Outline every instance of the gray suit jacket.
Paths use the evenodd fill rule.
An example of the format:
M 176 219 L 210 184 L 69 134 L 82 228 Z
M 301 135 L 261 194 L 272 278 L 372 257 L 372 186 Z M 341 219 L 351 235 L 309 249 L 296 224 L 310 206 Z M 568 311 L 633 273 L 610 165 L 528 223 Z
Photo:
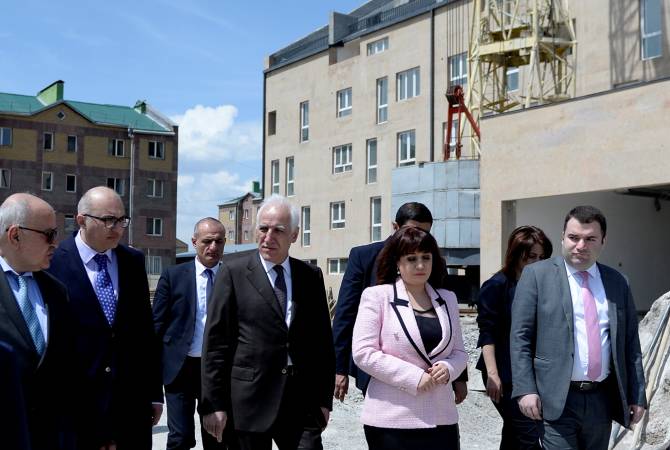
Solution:
M 512 398 L 534 393 L 541 397 L 544 420 L 555 420 L 559 418 L 564 408 L 571 378 L 574 356 L 572 299 L 563 258 L 559 256 L 526 266 L 517 286 L 513 304 L 510 348 L 511 352 L 513 390 Z M 635 306 L 628 283 L 620 273 L 606 265 L 598 264 L 608 303 L 611 351 L 610 374 L 606 383 L 612 419 L 628 427 L 629 422 L 628 405 L 633 404 L 646 406 L 645 386 Z

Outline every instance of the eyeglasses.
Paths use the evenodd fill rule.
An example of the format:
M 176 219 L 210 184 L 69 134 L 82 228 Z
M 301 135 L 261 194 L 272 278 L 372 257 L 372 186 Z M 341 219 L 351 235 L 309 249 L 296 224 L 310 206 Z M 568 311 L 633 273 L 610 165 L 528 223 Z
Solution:
M 19 229 L 31 231 L 44 235 L 46 239 L 47 244 L 53 244 L 57 235 L 58 231 L 57 229 L 52 229 L 40 230 L 22 226 L 18 226 Z
M 109 229 L 113 229 L 117 224 L 124 228 L 128 227 L 131 219 L 127 216 L 123 216 L 119 217 L 110 216 L 100 217 L 88 214 L 83 214 L 83 216 L 89 217 L 103 222 L 105 227 Z

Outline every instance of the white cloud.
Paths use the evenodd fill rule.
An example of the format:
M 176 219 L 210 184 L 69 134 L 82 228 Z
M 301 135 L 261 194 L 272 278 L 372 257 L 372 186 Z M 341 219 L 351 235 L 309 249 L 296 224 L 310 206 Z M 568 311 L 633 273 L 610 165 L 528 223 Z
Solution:
M 203 161 L 210 161 L 214 162 L 228 160 L 237 161 L 260 160 L 262 141 L 262 128 L 260 124 L 253 122 L 235 123 L 238 112 L 237 107 L 230 105 L 224 105 L 213 107 L 198 105 L 188 110 L 184 114 L 171 117 L 179 126 L 179 149 L 180 155 L 184 160 Z

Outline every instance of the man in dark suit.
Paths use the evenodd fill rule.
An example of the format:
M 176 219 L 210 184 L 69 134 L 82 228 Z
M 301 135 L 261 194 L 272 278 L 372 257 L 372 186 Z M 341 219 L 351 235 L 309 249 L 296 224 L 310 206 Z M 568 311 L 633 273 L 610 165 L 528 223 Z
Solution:
M 48 268 L 55 248 L 56 218 L 53 208 L 42 200 L 29 194 L 13 194 L 0 207 L 0 329 L 0 340 L 4 343 L 2 360 L 3 400 L 0 408 L 3 412 L 1 447 L 39 450 L 74 449 L 74 436 L 71 431 L 72 426 L 70 400 L 74 375 L 71 371 L 71 359 L 74 349 L 71 333 L 71 316 L 65 287 L 42 269 Z
M 232 417 L 241 450 L 270 449 L 273 439 L 280 450 L 305 449 L 322 449 L 320 433 L 326 426 L 332 406 L 334 355 L 328 309 L 323 278 L 318 268 L 288 256 L 290 246 L 298 236 L 298 210 L 283 197 L 274 194 L 265 201 L 258 211 L 257 228 L 258 251 L 247 257 L 223 262 L 215 283 L 212 299 L 209 304 L 203 351 L 203 413 L 209 413 L 205 417 L 205 428 L 219 439 L 228 419 Z
M 211 293 L 213 281 L 217 274 L 225 243 L 225 229 L 219 220 L 210 217 L 202 219 L 196 223 L 192 240 L 196 253 L 195 260 L 167 268 L 159 279 L 155 293 L 153 306 L 155 331 L 162 345 L 162 363 L 168 419 L 169 432 L 167 442 L 167 450 L 180 450 L 192 448 L 196 445 L 194 419 L 196 403 L 201 397 L 201 361 L 202 341 L 207 314 L 207 303 Z M 203 448 L 207 450 L 225 447 L 201 427 Z
M 364 289 L 376 284 L 376 259 L 386 242 L 382 241 L 351 248 L 349 256 L 347 266 L 340 288 L 333 324 L 333 331 L 336 359 L 336 373 L 334 397 L 342 402 L 348 391 L 349 375 L 353 376 L 356 380 L 356 385 L 364 394 L 371 377 L 358 368 L 353 361 L 351 356 L 353 327 L 355 322 L 362 293 Z M 393 225 L 394 232 L 403 226 L 413 226 L 428 232 L 432 229 L 433 218 L 429 209 L 421 203 L 415 202 L 409 202 L 402 205 L 398 210 Z M 453 383 L 457 404 L 462 402 L 467 394 L 467 369 Z
M 578 206 L 570 211 L 565 218 L 562 239 L 562 256 L 542 261 L 526 266 L 518 283 L 512 308 L 511 340 L 513 397 L 517 398 L 522 413 L 535 420 L 543 420 L 545 432 L 543 442 L 545 449 L 607 449 L 612 419 L 627 427 L 640 421 L 646 407 L 645 386 L 634 301 L 627 280 L 614 269 L 596 262 L 605 242 L 607 226 L 604 215 L 593 206 Z
M 151 427 L 159 420 L 162 410 L 162 387 L 160 373 L 159 350 L 154 332 L 147 277 L 142 253 L 118 243 L 130 222 L 120 197 L 108 187 L 96 187 L 86 192 L 79 201 L 76 219 L 80 228 L 76 235 L 61 242 L 54 255 L 50 272 L 67 286 L 75 320 L 76 358 L 85 376 L 78 386 L 79 430 L 79 445 L 86 450 L 104 448 L 138 450 L 151 448 Z

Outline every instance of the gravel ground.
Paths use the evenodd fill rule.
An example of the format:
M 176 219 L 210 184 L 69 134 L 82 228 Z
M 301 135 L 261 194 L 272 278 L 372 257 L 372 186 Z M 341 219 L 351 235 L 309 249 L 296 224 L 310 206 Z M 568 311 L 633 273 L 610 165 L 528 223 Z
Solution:
M 502 422 L 490 401 L 484 394 L 480 374 L 474 367 L 479 355 L 479 351 L 476 347 L 478 334 L 474 316 L 461 316 L 465 348 L 469 355 L 469 392 L 465 401 L 458 407 L 461 438 L 461 449 L 466 450 L 493 450 L 498 448 Z M 335 402 L 329 425 L 323 434 L 324 450 L 367 450 L 362 425 L 359 420 L 363 399 L 361 393 L 354 387 L 350 392 L 343 403 Z M 154 449 L 164 449 L 167 437 L 166 414 L 165 412 L 158 426 L 154 428 Z M 203 449 L 198 435 L 198 443 L 196 449 Z M 350 386 L 355 386 L 354 380 L 350 379 Z

